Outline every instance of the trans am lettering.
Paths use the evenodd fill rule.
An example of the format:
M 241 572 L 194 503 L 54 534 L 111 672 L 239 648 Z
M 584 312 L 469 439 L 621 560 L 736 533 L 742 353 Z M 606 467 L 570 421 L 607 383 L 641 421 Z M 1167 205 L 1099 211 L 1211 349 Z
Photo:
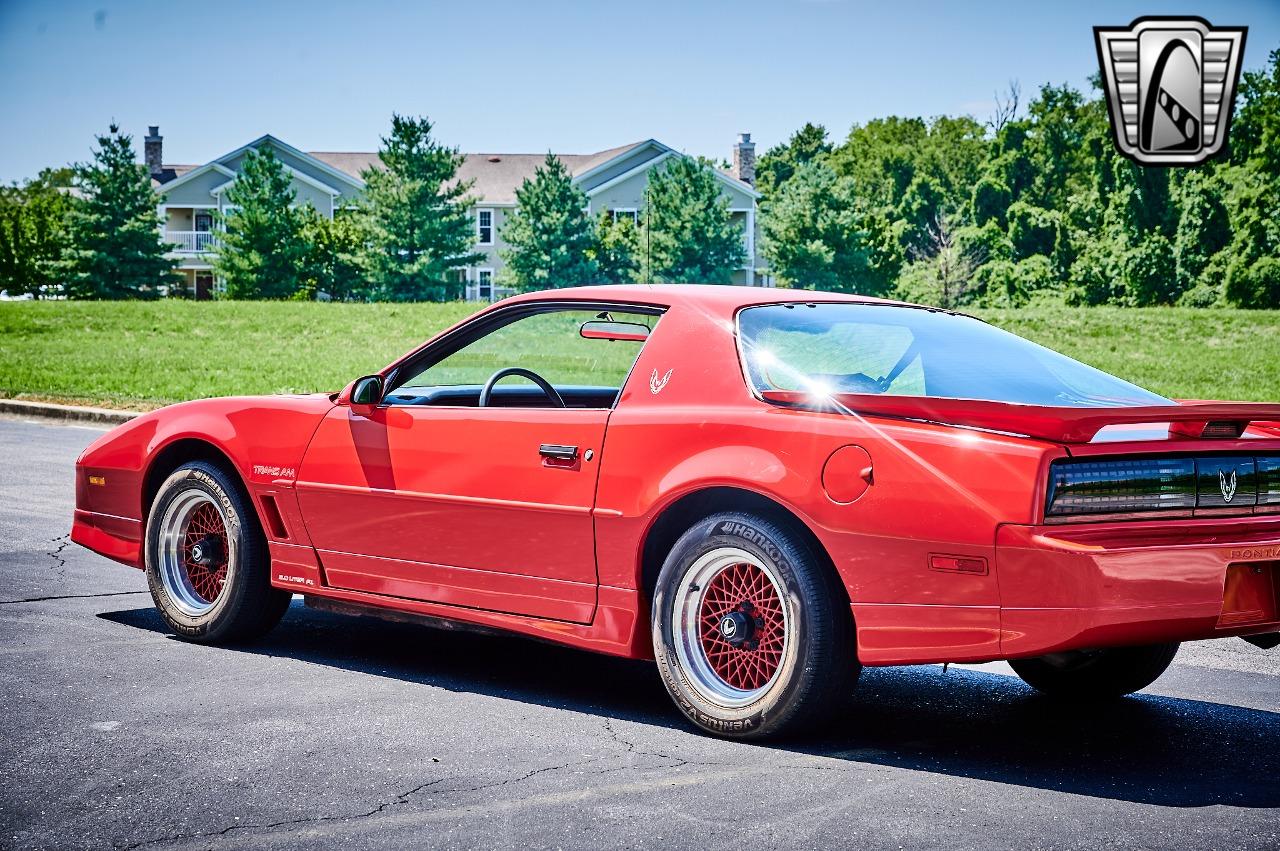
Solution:
M 264 476 L 276 478 L 287 478 L 291 479 L 296 478 L 296 472 L 295 468 L 289 467 L 262 465 L 253 465 L 252 470 L 254 476 Z

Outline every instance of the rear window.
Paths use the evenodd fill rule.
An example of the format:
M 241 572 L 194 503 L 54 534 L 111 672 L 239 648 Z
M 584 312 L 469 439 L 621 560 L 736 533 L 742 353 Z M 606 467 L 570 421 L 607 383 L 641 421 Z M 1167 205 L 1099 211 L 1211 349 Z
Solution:
M 919 308 L 873 304 L 816 304 L 774 305 L 746 308 L 739 315 L 739 343 L 749 379 L 756 391 L 777 390 L 960 398 L 1051 406 L 1102 407 L 1170 404 L 1170 400 L 974 318 Z

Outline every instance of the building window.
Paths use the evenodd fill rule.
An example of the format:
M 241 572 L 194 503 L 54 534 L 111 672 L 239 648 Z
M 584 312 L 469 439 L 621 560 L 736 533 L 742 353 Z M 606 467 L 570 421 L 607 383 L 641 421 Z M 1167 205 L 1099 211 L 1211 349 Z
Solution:
M 492 245 L 494 233 L 493 224 L 493 210 L 489 209 L 481 209 L 477 211 L 477 243 L 481 245 Z
M 639 226 L 639 213 L 637 209 L 633 208 L 616 208 L 610 211 L 615 222 L 621 219 L 629 219 L 635 225 Z
M 489 268 L 477 269 L 477 296 L 478 300 L 491 302 L 494 301 L 493 278 L 494 270 Z

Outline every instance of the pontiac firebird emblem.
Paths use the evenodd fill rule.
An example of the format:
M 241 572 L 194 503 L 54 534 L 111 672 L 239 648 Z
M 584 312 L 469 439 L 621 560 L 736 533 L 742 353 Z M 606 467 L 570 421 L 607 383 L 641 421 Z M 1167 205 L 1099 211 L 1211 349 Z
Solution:
M 656 395 L 664 389 L 672 375 L 674 369 L 670 369 L 660 378 L 656 368 L 651 372 L 650 383 L 651 394 Z
M 1141 164 L 1184 166 L 1198 165 L 1222 150 L 1230 121 L 1247 27 L 1213 27 L 1202 18 L 1142 17 L 1126 28 L 1094 27 L 1095 40 L 1106 91 L 1114 140 L 1119 152 Z
M 1233 469 L 1228 478 L 1221 468 L 1219 472 L 1220 489 L 1225 502 L 1230 503 L 1235 495 L 1237 486 L 1237 471 Z

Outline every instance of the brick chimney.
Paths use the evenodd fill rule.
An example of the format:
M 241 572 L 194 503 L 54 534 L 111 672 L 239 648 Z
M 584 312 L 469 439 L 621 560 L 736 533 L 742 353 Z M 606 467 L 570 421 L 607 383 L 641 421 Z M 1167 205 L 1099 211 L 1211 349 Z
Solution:
M 163 167 L 162 145 L 163 137 L 159 135 L 159 126 L 148 126 L 149 133 L 144 140 L 144 152 L 145 162 L 151 175 L 155 178 L 159 176 Z
M 755 146 L 751 139 L 751 133 L 739 133 L 738 141 L 733 148 L 732 171 L 734 177 L 750 185 L 754 186 L 755 174 Z

